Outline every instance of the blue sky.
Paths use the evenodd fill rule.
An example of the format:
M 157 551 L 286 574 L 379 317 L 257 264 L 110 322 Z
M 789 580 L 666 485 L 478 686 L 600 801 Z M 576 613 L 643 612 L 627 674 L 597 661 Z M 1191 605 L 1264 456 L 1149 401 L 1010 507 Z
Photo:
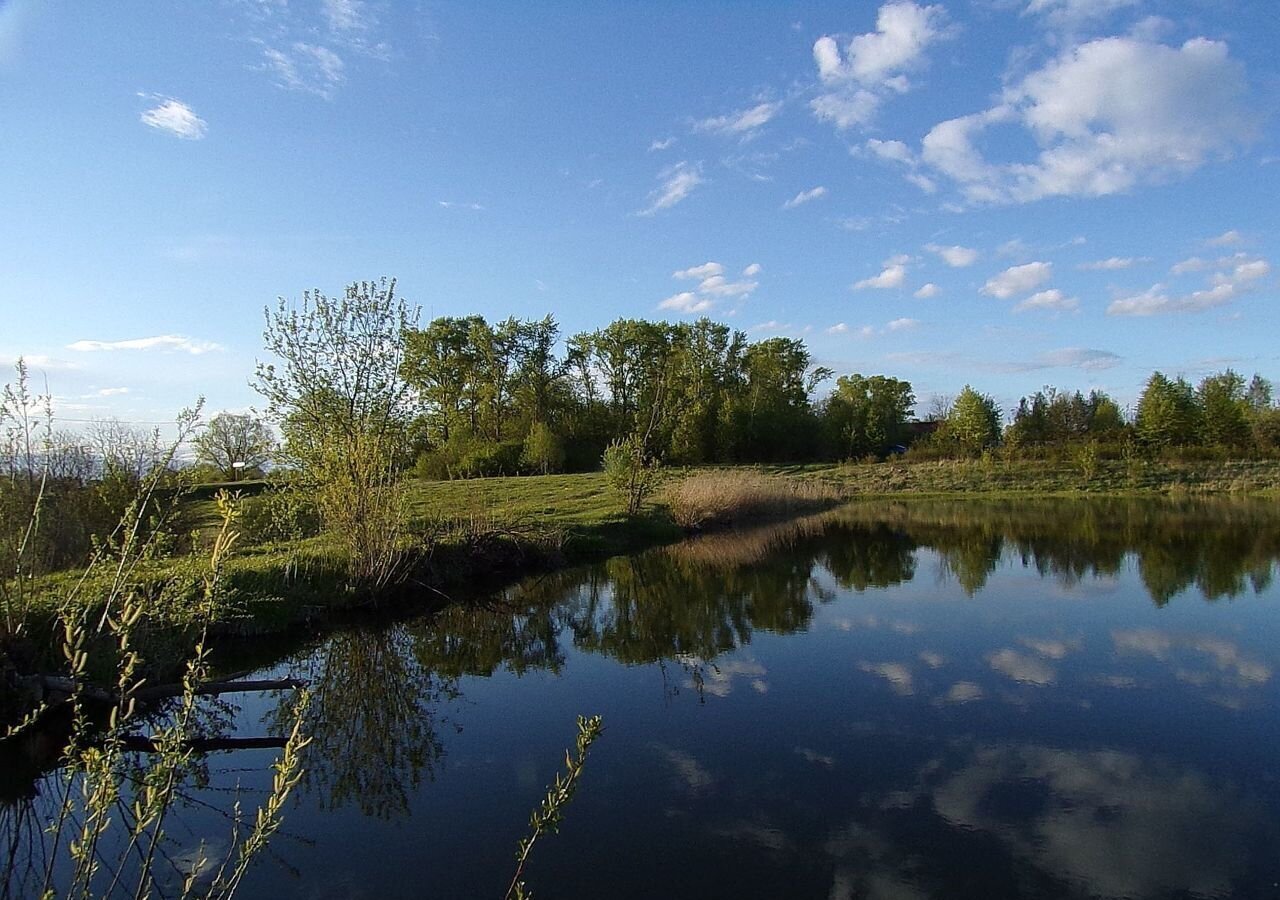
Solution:
M 1279 379 L 1276 253 L 1280 12 L 1272 0 L 958 0 L 948 2 L 519 4 L 288 0 L 101 4 L 0 0 L 0 305 L 0 363 L 24 353 L 54 392 L 64 424 L 112 415 L 131 422 L 162 422 L 203 393 L 211 412 L 254 405 L 247 382 L 261 347 L 262 307 L 313 287 L 335 294 L 349 281 L 391 275 L 424 315 L 557 316 L 566 335 L 622 316 L 677 319 L 708 315 L 760 337 L 798 335 L 836 372 L 884 373 L 912 380 L 922 401 L 970 382 L 1007 406 L 1041 385 L 1104 389 L 1130 403 L 1153 368 L 1199 377 L 1227 365 Z

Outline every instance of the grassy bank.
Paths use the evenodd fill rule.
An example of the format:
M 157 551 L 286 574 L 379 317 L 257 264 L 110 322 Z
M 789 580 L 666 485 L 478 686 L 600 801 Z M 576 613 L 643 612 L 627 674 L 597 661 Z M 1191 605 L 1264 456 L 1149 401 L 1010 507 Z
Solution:
M 1153 495 L 1180 496 L 1215 493 L 1280 495 L 1280 462 L 1130 463 L 1098 460 L 1089 465 L 995 460 L 906 462 L 710 470 L 670 474 L 670 483 L 644 515 L 629 519 L 601 473 L 478 479 L 452 482 L 406 481 L 403 495 L 411 539 L 418 541 L 406 564 L 407 577 L 389 598 L 399 605 L 428 607 L 486 590 L 523 574 L 633 551 L 679 539 L 690 528 L 734 527 L 754 521 L 805 514 L 851 497 Z M 226 565 L 216 630 L 226 634 L 268 634 L 357 614 L 370 598 L 352 587 L 340 545 L 324 536 L 294 541 L 241 545 Z M 205 563 L 198 542 L 190 555 L 141 563 L 136 581 L 157 603 L 156 629 L 181 632 L 203 581 Z M 36 614 L 49 620 L 58 598 L 66 595 L 81 575 L 70 572 L 44 578 L 41 587 L 46 599 Z M 212 501 L 198 496 L 186 501 L 183 521 L 197 532 L 217 520 Z M 95 596 L 91 583 L 80 594 Z
M 775 470 L 796 477 L 818 480 L 852 496 L 905 495 L 940 496 L 1004 495 L 1063 496 L 1100 495 L 1280 494 L 1280 462 L 1272 460 L 1181 462 L 1133 460 L 1083 460 L 1070 462 L 1006 459 L 994 456 L 985 459 L 839 464 L 781 467 Z

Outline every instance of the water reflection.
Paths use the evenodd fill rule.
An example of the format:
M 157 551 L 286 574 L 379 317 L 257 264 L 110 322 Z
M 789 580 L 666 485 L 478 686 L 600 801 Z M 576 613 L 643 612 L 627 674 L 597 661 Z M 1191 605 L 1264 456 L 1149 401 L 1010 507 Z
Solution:
M 614 896 L 1047 897 L 1270 896 L 1280 875 L 1280 768 L 1272 749 L 1280 739 L 1280 623 L 1272 580 L 1280 549 L 1280 512 L 1272 502 L 1053 501 L 864 503 L 780 526 L 719 535 L 525 581 L 491 597 L 411 621 L 338 633 L 275 666 L 312 683 L 310 770 L 285 828 L 300 840 L 277 849 L 285 865 L 253 873 L 246 896 L 311 895 L 363 886 L 371 895 L 418 896 L 421 888 L 393 875 L 405 858 L 420 858 L 438 896 L 500 895 L 514 841 L 558 757 L 574 713 L 602 712 L 609 728 L 560 839 L 540 848 L 535 885 L 558 897 Z M 211 715 L 211 728 L 274 723 L 270 704 Z M 32 832 L 12 805 L 0 817 L 0 837 L 11 843 Z

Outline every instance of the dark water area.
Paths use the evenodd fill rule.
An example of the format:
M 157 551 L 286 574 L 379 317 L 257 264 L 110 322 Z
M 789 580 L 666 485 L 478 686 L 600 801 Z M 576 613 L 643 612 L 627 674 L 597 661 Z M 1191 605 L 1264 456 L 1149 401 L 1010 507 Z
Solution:
M 290 803 L 283 828 L 243 884 L 242 897 L 500 897 L 512 875 L 516 844 L 574 737 L 577 714 L 601 714 L 606 725 L 559 834 L 539 842 L 525 879 L 538 898 L 654 897 L 977 898 L 1008 897 L 1280 897 L 1280 541 L 1280 513 L 1275 502 L 1057 501 L 876 503 L 778 527 L 715 536 L 526 581 L 478 602 L 417 619 L 340 632 L 285 654 L 262 673 L 304 677 L 314 688 L 307 776 Z M 211 754 L 168 830 L 174 864 L 225 844 L 235 788 L 247 804 L 269 781 L 270 750 Z M 280 733 L 280 697 L 239 695 L 210 706 L 209 718 L 228 734 Z

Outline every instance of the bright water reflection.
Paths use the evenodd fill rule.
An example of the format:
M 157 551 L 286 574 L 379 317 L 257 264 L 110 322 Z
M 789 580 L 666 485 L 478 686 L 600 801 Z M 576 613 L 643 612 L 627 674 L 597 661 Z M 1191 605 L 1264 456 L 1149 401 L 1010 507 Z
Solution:
M 261 861 L 246 886 L 246 896 L 499 896 L 506 885 L 515 843 L 571 737 L 574 714 L 601 712 L 607 725 L 561 835 L 539 846 L 528 880 L 543 897 L 1280 897 L 1280 640 L 1280 592 L 1272 581 L 1280 549 L 1280 516 L 1272 503 L 1026 502 L 928 502 L 864 505 L 793 525 L 701 540 L 528 581 L 477 604 L 389 627 L 347 630 L 274 665 L 312 680 L 316 694 L 309 776 L 271 859 Z M 219 788 L 255 782 L 256 753 L 211 758 L 211 788 L 199 797 L 217 808 Z M 175 856 L 222 827 L 215 809 L 192 805 L 174 836 Z M 242 732 L 271 731 L 274 705 L 256 699 L 235 713 Z

